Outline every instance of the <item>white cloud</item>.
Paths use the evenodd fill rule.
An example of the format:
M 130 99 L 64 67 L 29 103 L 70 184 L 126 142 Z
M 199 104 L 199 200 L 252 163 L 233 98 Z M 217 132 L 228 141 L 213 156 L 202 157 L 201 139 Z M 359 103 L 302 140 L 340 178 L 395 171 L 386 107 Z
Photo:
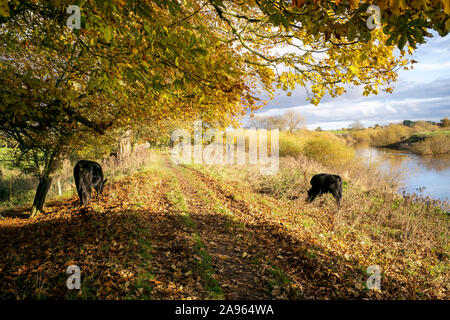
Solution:
M 390 122 L 398 122 L 406 119 L 415 120 L 423 119 L 430 120 L 438 120 L 446 116 L 450 115 L 450 91 L 448 95 L 435 97 L 401 98 L 393 98 L 389 99 L 376 97 L 355 99 L 350 100 L 337 98 L 328 102 L 322 103 L 318 106 L 314 106 L 308 103 L 290 107 L 282 108 L 265 109 L 257 113 L 260 115 L 275 115 L 284 113 L 286 111 L 297 111 L 306 118 L 308 127 L 313 128 L 320 126 L 324 129 L 332 129 L 336 128 L 347 127 L 352 121 L 359 120 L 368 125 L 372 125 L 376 123 L 383 124 Z M 417 87 L 413 87 L 409 90 L 417 91 Z M 408 91 L 405 93 L 412 93 Z
M 440 63 L 431 63 L 433 62 L 425 63 L 419 63 L 415 65 L 414 69 L 417 70 L 428 71 L 441 70 L 445 69 L 450 68 L 450 61 L 446 61 L 448 62 Z
M 363 87 L 349 88 L 347 93 L 337 98 L 325 96 L 319 106 L 314 106 L 306 101 L 305 89 L 300 87 L 295 90 L 289 98 L 285 92 L 279 92 L 269 104 L 257 113 L 261 114 L 272 115 L 280 114 L 287 110 L 296 110 L 306 117 L 308 127 L 336 128 L 347 127 L 353 120 L 360 120 L 366 125 L 372 125 L 376 123 L 383 124 L 390 122 L 398 122 L 406 119 L 413 120 L 439 120 L 446 116 L 450 117 L 450 37 L 442 37 L 436 36 L 429 40 L 426 44 L 419 46 L 412 58 L 419 61 L 412 70 L 399 72 L 399 82 L 394 84 L 395 88 L 393 94 L 381 93 L 376 96 L 363 97 L 362 93 Z

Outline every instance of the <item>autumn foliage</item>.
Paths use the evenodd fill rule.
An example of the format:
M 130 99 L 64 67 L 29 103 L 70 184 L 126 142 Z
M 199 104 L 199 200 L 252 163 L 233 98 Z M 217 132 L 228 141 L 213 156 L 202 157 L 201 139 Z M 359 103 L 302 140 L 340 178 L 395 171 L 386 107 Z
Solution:
M 78 200 L 74 197 L 49 204 L 44 214 L 27 220 L 26 207 L 3 213 L 0 222 L 0 298 L 5 299 L 324 299 L 444 299 L 448 296 L 448 253 L 446 249 L 448 234 L 448 222 L 440 209 L 417 198 L 405 199 L 374 185 L 367 191 L 361 191 L 361 170 L 354 170 L 344 180 L 344 195 L 341 212 L 335 212 L 331 197 L 324 196 L 313 205 L 303 203 L 310 177 L 324 166 L 304 157 L 282 159 L 280 173 L 271 177 L 255 175 L 256 168 L 246 168 L 207 166 L 179 166 L 172 164 L 167 156 L 159 156 L 146 170 L 108 185 L 102 197 L 81 208 L 75 206 Z M 72 264 L 78 265 L 82 272 L 82 290 L 67 291 L 65 269 Z M 382 271 L 381 290 L 367 290 L 368 265 L 379 265 Z M 268 185 L 285 189 L 259 189 L 264 180 L 269 178 Z

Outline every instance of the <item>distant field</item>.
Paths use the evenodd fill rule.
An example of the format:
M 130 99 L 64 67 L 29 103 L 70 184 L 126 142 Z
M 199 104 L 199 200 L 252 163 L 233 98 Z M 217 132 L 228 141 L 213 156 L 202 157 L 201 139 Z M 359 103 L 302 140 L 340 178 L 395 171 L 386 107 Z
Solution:
M 9 148 L 3 147 L 5 148 L 0 148 L 0 162 L 5 156 L 9 155 L 12 149 L 10 148 Z
M 14 149 L 4 147 L 2 148 L 0 148 L 0 163 L 1 163 L 10 159 L 11 157 L 11 151 Z

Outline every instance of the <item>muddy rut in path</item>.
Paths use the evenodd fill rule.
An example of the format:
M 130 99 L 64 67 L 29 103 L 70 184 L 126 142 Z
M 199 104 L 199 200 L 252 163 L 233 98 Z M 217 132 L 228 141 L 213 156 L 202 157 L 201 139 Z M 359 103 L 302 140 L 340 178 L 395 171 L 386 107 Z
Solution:
M 184 195 L 185 201 L 188 208 L 191 219 L 195 222 L 199 234 L 206 248 L 207 252 L 212 259 L 211 263 L 217 272 L 214 277 L 219 283 L 222 289 L 225 299 L 270 299 L 271 297 L 267 291 L 267 282 L 270 277 L 269 271 L 266 264 L 259 263 L 254 259 L 248 258 L 251 256 L 256 256 L 260 250 L 257 243 L 247 236 L 245 230 L 236 226 L 231 218 L 214 210 L 211 204 L 201 199 L 197 191 L 198 186 L 194 185 L 180 170 L 185 170 L 168 163 L 169 166 L 173 171 L 179 183 L 180 188 Z

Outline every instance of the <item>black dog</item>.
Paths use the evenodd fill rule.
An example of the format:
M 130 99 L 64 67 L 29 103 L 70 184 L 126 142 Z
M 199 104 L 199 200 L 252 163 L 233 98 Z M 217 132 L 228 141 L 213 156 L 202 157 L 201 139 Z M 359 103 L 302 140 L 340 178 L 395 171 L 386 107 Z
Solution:
M 310 182 L 312 187 L 308 192 L 308 196 L 307 201 L 309 203 L 313 201 L 316 197 L 321 195 L 325 193 L 331 193 L 335 199 L 339 209 L 340 207 L 340 202 L 342 198 L 342 181 L 341 176 L 324 173 L 318 174 L 313 176 Z
M 86 205 L 91 198 L 92 188 L 94 188 L 99 196 L 102 193 L 104 185 L 108 179 L 103 179 L 103 172 L 101 167 L 98 163 L 90 161 L 85 160 L 81 160 L 74 166 L 74 178 L 78 194 L 80 199 L 81 205 Z

